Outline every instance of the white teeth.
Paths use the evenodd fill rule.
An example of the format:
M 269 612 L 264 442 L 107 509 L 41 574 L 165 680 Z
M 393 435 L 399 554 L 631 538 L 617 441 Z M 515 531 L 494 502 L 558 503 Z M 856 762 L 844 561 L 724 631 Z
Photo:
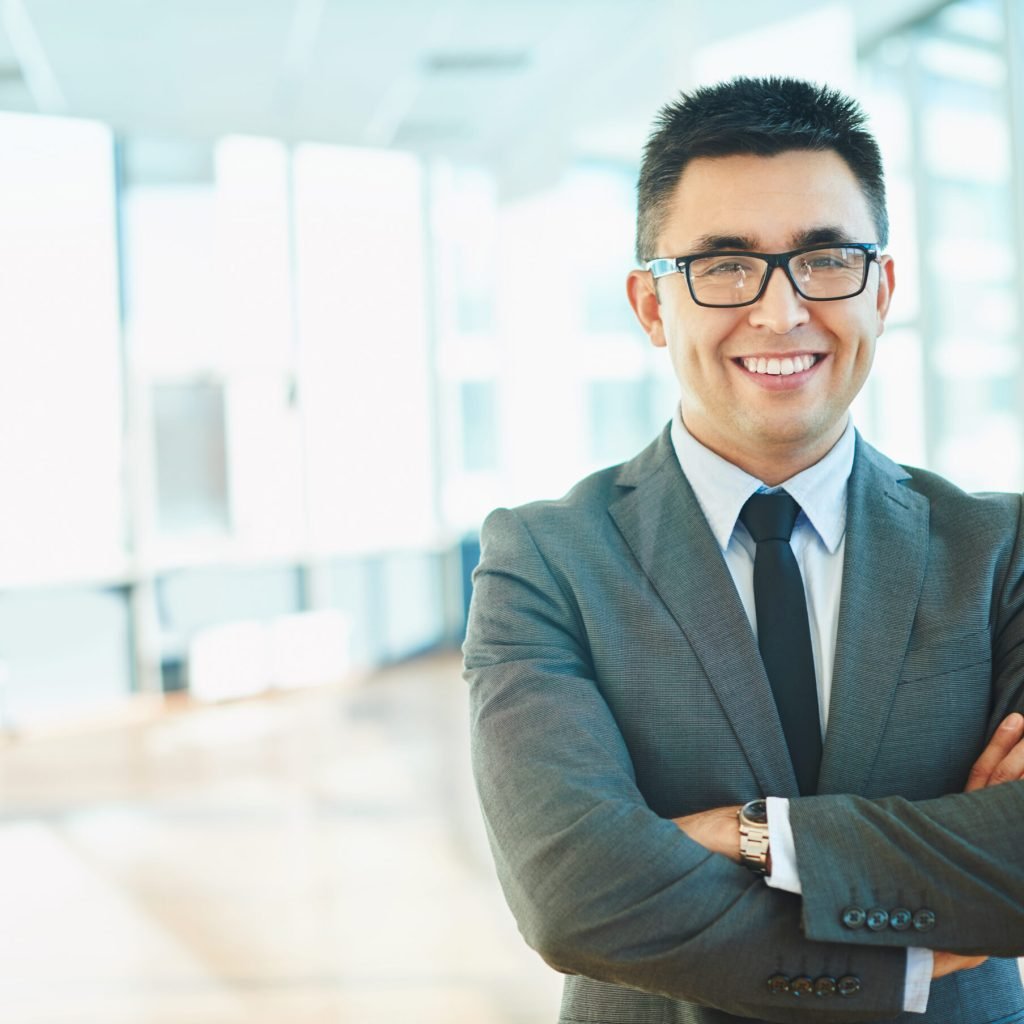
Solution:
M 817 357 L 812 355 L 798 355 L 793 357 L 774 358 L 754 357 L 744 357 L 741 362 L 749 372 L 761 374 L 778 375 L 789 375 L 807 370 L 817 362 Z

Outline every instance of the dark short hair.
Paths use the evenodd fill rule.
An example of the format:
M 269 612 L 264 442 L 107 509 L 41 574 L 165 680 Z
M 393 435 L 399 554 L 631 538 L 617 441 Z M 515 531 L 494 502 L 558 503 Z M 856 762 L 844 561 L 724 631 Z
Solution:
M 790 150 L 835 151 L 848 165 L 861 186 L 874 220 L 880 246 L 888 242 L 888 226 L 883 169 L 879 146 L 866 126 L 866 116 L 857 102 L 834 89 L 792 78 L 778 77 L 755 78 L 743 77 L 686 93 L 660 110 L 644 152 L 637 188 L 637 220 L 636 255 L 640 264 L 656 257 L 655 246 L 664 222 L 670 198 L 687 164 L 695 158 L 740 155 L 772 156 Z

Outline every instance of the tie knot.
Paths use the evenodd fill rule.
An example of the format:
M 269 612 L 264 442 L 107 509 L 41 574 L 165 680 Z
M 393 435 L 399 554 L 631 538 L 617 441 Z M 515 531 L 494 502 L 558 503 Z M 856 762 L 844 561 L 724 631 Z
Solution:
M 776 540 L 789 541 L 800 507 L 796 501 L 784 490 L 773 494 L 756 493 L 749 498 L 740 513 L 740 518 L 756 543 L 768 540 Z

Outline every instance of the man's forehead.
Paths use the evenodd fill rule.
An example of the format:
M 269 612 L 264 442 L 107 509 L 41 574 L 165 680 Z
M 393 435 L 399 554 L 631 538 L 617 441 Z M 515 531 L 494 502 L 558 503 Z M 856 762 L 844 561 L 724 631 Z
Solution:
M 771 251 L 828 241 L 872 241 L 874 231 L 870 209 L 859 183 L 842 157 L 834 151 L 804 151 L 794 150 L 767 157 L 748 155 L 695 158 L 682 170 L 664 220 L 664 233 L 676 242 L 686 241 L 693 251 L 714 248 L 735 248 Z

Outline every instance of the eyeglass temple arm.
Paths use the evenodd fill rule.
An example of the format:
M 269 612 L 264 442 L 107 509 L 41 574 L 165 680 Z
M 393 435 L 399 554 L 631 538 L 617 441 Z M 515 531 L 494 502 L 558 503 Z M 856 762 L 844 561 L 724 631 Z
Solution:
M 657 258 L 646 263 L 646 269 L 650 271 L 655 279 L 663 277 L 676 272 L 683 273 L 682 269 L 674 258 Z

